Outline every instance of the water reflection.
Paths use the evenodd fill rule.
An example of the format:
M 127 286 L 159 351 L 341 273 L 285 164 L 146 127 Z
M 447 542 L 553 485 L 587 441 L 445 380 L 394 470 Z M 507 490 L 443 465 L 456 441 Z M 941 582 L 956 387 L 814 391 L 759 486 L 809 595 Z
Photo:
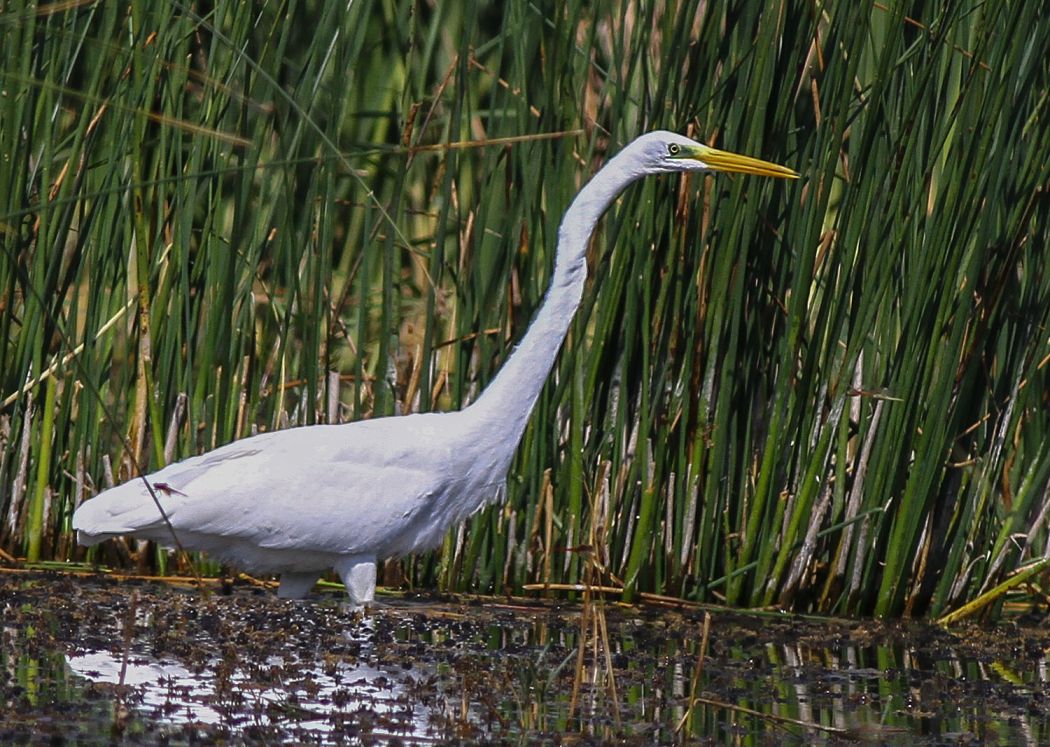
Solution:
M 363 620 L 350 619 L 338 606 L 316 600 L 295 606 L 266 597 L 202 601 L 190 595 L 177 599 L 163 589 L 121 610 L 117 593 L 101 607 L 76 606 L 82 620 L 61 605 L 6 608 L 0 648 L 0 743 L 31 744 L 52 733 L 84 743 L 117 740 L 189 742 L 197 739 L 336 742 L 400 739 L 403 744 L 457 743 L 463 740 L 533 742 L 572 731 L 587 741 L 614 740 L 631 744 L 670 744 L 689 739 L 732 744 L 831 743 L 860 739 L 885 744 L 948 744 L 976 741 L 1031 745 L 1050 743 L 1050 690 L 1045 645 L 986 647 L 930 628 L 840 627 L 790 621 L 780 624 L 729 615 L 716 618 L 699 682 L 694 690 L 699 645 L 697 620 L 661 613 L 610 616 L 607 640 L 588 634 L 579 660 L 579 608 L 397 604 Z
M 365 710 L 399 727 L 397 731 L 406 735 L 426 733 L 432 714 L 428 705 L 408 701 L 407 694 L 422 674 L 398 668 L 380 668 L 360 660 L 331 662 L 323 668 L 318 661 L 298 669 L 293 678 L 277 677 L 275 681 L 259 682 L 243 669 L 225 674 L 229 687 L 219 688 L 221 661 L 212 661 L 202 670 L 192 671 L 175 660 L 156 660 L 140 654 L 131 654 L 127 659 L 104 650 L 67 657 L 67 664 L 73 673 L 92 682 L 125 687 L 134 693 L 135 706 L 149 719 L 175 724 L 198 723 L 228 726 L 243 726 L 248 715 L 257 723 L 294 721 L 299 729 L 324 734 L 332 732 L 332 711 L 354 712 Z M 266 664 L 276 671 L 286 672 L 286 662 L 279 657 L 267 657 Z M 353 638 L 366 640 L 374 621 L 364 621 L 363 630 L 355 631 Z

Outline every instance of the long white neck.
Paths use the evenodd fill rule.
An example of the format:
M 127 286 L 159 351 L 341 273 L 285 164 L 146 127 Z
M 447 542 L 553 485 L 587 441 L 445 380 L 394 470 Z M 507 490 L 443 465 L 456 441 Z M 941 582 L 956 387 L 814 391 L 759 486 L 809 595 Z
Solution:
M 513 450 L 519 441 L 581 300 L 587 274 L 586 252 L 597 221 L 616 197 L 641 174 L 631 167 L 631 158 L 625 158 L 626 150 L 610 161 L 578 194 L 565 214 L 559 230 L 554 273 L 543 304 L 523 339 L 494 379 L 470 408 L 499 430 L 499 440 Z

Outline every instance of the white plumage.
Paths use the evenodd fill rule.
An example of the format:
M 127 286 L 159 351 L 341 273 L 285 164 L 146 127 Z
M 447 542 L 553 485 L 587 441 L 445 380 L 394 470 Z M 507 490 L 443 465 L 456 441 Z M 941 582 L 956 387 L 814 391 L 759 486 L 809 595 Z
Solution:
M 636 139 L 615 157 L 582 189 L 566 213 L 560 229 L 555 271 L 545 301 L 518 348 L 476 403 L 458 412 L 386 417 L 340 425 L 316 425 L 257 435 L 182 461 L 147 475 L 182 546 L 257 572 L 281 574 L 280 595 L 293 598 L 305 595 L 323 572 L 332 568 L 341 576 L 355 606 L 373 601 L 377 561 L 439 546 L 447 529 L 502 495 L 505 476 L 528 419 L 580 301 L 586 276 L 586 247 L 598 218 L 630 182 L 646 174 L 706 170 L 736 171 L 783 177 L 797 176 L 785 167 L 712 149 L 670 132 L 653 132 Z M 124 533 L 172 545 L 171 533 L 141 480 L 135 478 L 84 503 L 72 517 L 81 544 L 93 544 Z

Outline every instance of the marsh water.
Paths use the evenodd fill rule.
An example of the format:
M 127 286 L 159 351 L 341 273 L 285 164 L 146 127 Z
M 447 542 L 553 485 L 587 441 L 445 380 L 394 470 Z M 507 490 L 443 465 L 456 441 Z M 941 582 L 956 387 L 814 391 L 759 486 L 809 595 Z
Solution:
M 383 596 L 381 608 L 365 616 L 351 612 L 335 593 L 319 593 L 303 601 L 281 601 L 269 590 L 237 585 L 217 594 L 158 583 L 32 572 L 0 574 L 0 744 L 173 744 L 313 743 L 328 744 L 851 744 L 1050 744 L 1050 636 L 1040 625 L 1004 624 L 994 628 L 963 627 L 949 631 L 922 624 L 814 621 L 783 615 L 755 616 L 713 611 L 704 656 L 700 656 L 704 612 L 597 605 L 550 601 Z

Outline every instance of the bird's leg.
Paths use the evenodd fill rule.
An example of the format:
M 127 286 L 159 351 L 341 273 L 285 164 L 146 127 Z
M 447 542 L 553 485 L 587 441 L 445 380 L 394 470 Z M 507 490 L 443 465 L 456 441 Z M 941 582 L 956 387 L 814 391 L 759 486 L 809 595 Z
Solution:
M 352 603 L 355 608 L 372 605 L 374 598 L 376 579 L 376 558 L 367 556 L 352 556 L 336 564 L 335 569 L 342 579 Z
M 279 598 L 290 599 L 300 599 L 307 595 L 311 590 L 318 579 L 320 574 L 316 572 L 308 572 L 290 573 L 286 572 L 281 575 L 279 588 L 277 594 Z

